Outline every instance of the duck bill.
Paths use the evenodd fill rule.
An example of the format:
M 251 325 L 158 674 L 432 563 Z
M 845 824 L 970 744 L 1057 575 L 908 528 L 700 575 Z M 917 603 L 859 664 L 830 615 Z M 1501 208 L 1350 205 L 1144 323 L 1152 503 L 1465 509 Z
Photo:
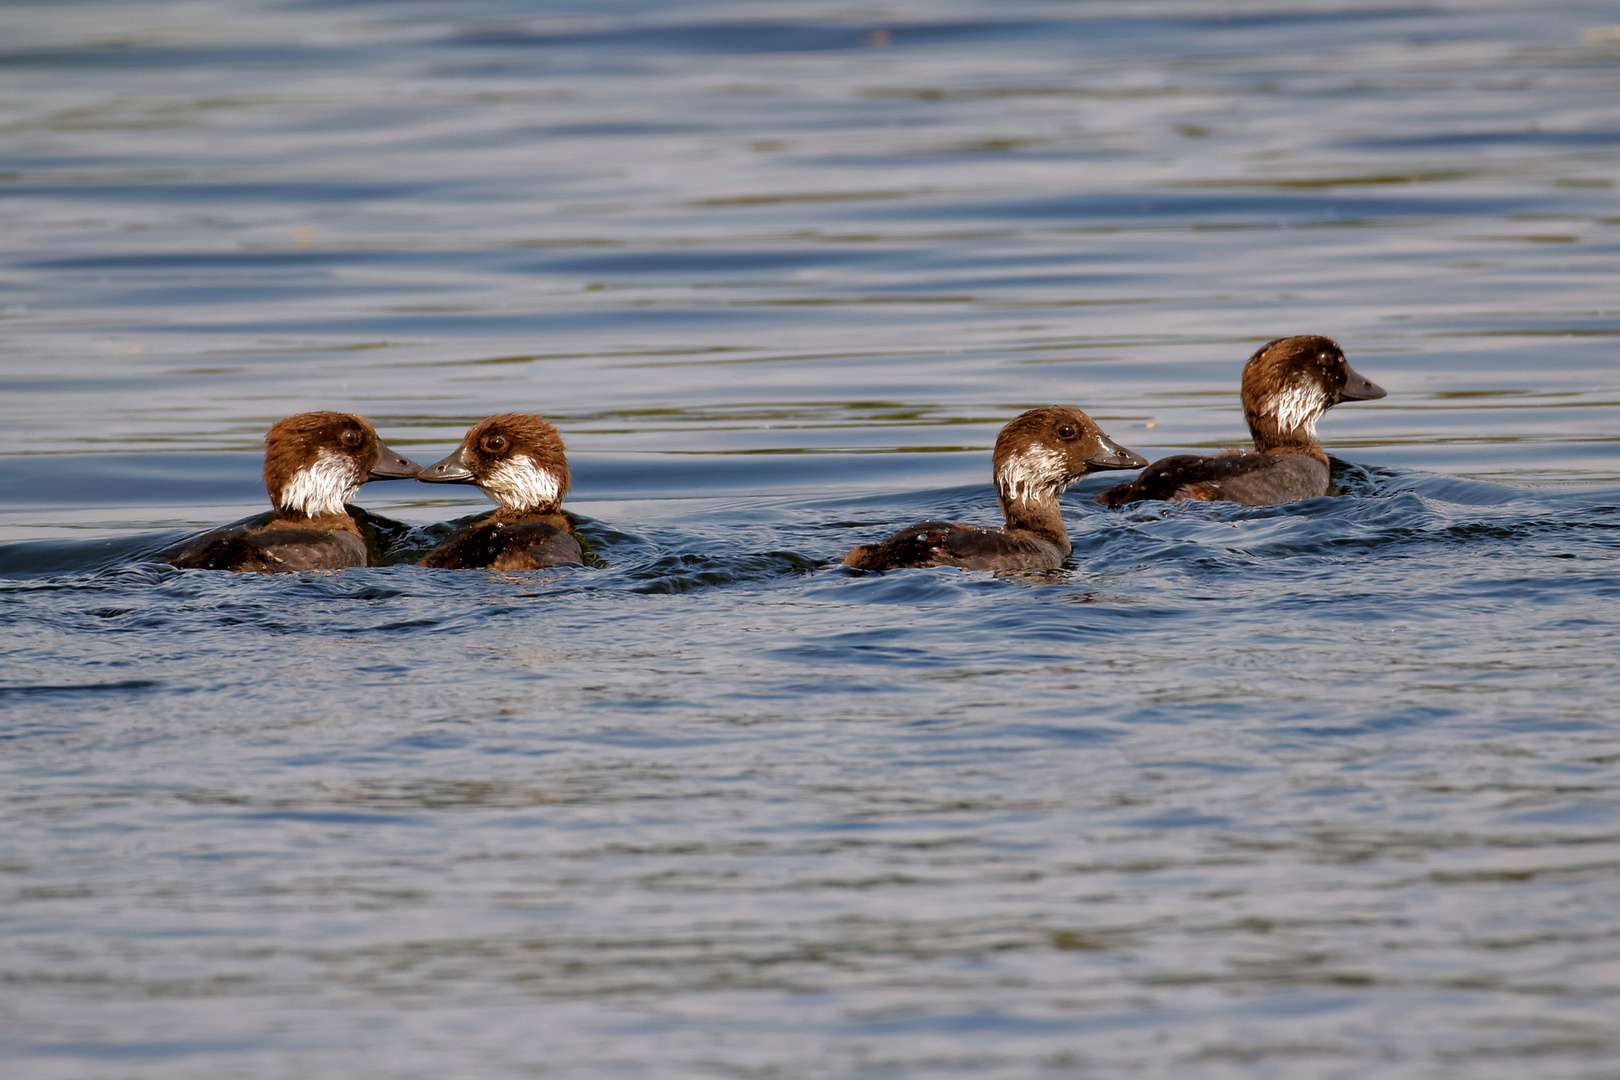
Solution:
M 459 447 L 455 452 L 441 460 L 421 470 L 415 477 L 420 481 L 434 483 L 474 483 L 474 474 L 467 466 L 462 456 L 462 451 Z
M 1353 401 L 1374 400 L 1386 397 L 1387 391 L 1353 370 L 1346 367 L 1346 383 L 1339 393 L 1339 401 Z
M 378 450 L 379 454 L 377 462 L 368 473 L 367 480 L 406 479 L 415 477 L 422 471 L 421 467 L 379 441 Z
M 1092 469 L 1101 469 L 1108 470 L 1141 468 L 1148 464 L 1145 458 L 1119 445 L 1105 435 L 1099 434 L 1097 440 L 1099 444 L 1099 451 L 1085 462 Z

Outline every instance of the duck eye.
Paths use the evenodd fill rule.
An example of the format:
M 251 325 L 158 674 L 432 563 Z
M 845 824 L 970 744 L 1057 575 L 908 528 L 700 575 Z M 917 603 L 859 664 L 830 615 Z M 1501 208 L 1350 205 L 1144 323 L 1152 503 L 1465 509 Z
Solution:
M 1076 430 L 1073 425 L 1065 424 L 1059 427 L 1058 432 L 1059 437 L 1066 440 L 1074 438 L 1076 434 Z
M 482 448 L 486 453 L 499 454 L 507 448 L 507 440 L 505 436 L 500 434 L 492 434 L 485 437 L 480 444 Z
M 351 428 L 347 428 L 342 433 L 340 437 L 340 441 L 342 445 L 348 448 L 354 448 L 360 445 L 362 438 L 358 430 Z

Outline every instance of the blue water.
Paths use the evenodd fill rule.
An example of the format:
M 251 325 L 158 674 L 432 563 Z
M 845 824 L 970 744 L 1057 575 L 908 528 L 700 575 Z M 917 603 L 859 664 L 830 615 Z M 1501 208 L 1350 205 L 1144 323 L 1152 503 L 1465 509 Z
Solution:
M 0 6 L 0 1070 L 28 1080 L 91 1077 L 1612 1077 L 1620 1048 L 1620 574 L 1620 198 L 1620 14 L 1607 4 L 1488 5 L 1089 3 L 762 3 L 90 2 Z M 1242 444 L 1237 372 L 1259 342 L 1299 332 L 1329 333 L 1389 397 L 1334 409 L 1321 423 L 1339 493 L 1287 506 L 1096 507 L 1099 474 L 1065 496 L 1075 558 L 1056 573 L 856 575 L 835 566 L 848 547 L 925 517 L 994 521 L 988 449 L 1005 419 L 1042 403 L 1076 404 L 1145 456 Z M 402 562 L 484 501 L 471 488 L 373 483 L 358 501 L 391 522 L 394 566 L 270 579 L 172 570 L 156 556 L 204 529 L 262 512 L 261 434 L 276 418 L 315 407 L 358 411 L 414 460 L 434 461 L 483 415 L 517 408 L 552 418 L 569 444 L 575 513 L 600 565 L 527 574 L 425 571 Z

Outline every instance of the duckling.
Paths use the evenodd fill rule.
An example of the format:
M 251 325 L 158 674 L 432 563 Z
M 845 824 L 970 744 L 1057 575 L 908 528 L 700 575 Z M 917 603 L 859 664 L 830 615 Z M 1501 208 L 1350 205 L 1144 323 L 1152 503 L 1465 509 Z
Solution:
M 1241 395 L 1255 450 L 1210 456 L 1178 455 L 1157 460 L 1132 481 L 1107 488 L 1096 500 L 1112 508 L 1143 500 L 1226 500 L 1248 505 L 1267 505 L 1326 495 L 1329 485 L 1329 461 L 1316 437 L 1316 424 L 1328 408 L 1345 401 L 1375 400 L 1386 396 L 1386 391 L 1350 368 L 1340 347 L 1331 339 L 1313 334 L 1272 340 L 1254 353 L 1242 372 Z
M 384 444 L 366 419 L 350 414 L 325 411 L 298 414 L 275 423 L 266 434 L 264 481 L 276 513 L 267 523 L 243 528 L 212 530 L 190 543 L 171 561 L 176 567 L 264 573 L 340 569 L 367 565 L 366 544 L 345 506 L 369 480 L 412 478 L 421 468 Z
M 502 570 L 528 570 L 583 561 L 582 548 L 559 504 L 571 485 L 564 445 L 555 427 L 534 415 L 504 414 L 489 417 L 470 428 L 455 452 L 420 472 L 417 479 L 428 483 L 472 483 L 501 508 L 462 528 L 427 554 L 418 565 L 435 568 L 478 568 Z
M 1059 567 L 1073 550 L 1062 516 L 1059 496 L 1073 481 L 1096 470 L 1140 468 L 1146 460 L 1113 442 L 1081 409 L 1054 406 L 1024 412 L 1006 424 L 998 435 L 993 456 L 993 477 L 1006 524 L 998 528 L 950 522 L 926 521 L 902 529 L 877 544 L 856 546 L 844 558 L 845 565 L 864 570 L 884 570 L 903 567 L 952 566 L 975 570 L 1047 569 Z

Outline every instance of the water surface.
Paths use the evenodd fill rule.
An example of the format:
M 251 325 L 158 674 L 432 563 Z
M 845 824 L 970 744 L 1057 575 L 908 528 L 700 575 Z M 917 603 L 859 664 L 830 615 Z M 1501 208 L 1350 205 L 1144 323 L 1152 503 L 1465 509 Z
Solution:
M 1505 5 L 1054 3 L 512 3 L 15 3 L 0 10 L 0 735 L 0 1058 L 16 1077 L 421 1076 L 1610 1076 L 1619 1049 L 1620 776 L 1615 724 L 1620 478 L 1617 460 L 1620 29 L 1606 4 Z M 435 461 L 479 417 L 516 408 L 553 418 L 570 446 L 574 510 L 603 565 L 528 574 L 430 572 L 406 565 L 274 579 L 171 570 L 152 556 L 205 528 L 261 512 L 260 437 L 275 418 L 313 407 L 356 410 L 417 461 Z M 1331 334 L 1390 397 L 1337 409 L 1322 422 L 1340 494 L 1284 507 L 1097 508 L 1098 475 L 1065 497 L 1076 556 L 1058 573 L 854 575 L 833 565 L 848 547 L 925 516 L 994 520 L 987 452 L 1001 423 L 1024 407 L 1071 402 L 1146 456 L 1242 443 L 1237 371 L 1260 342 L 1299 331 Z M 360 503 L 411 528 L 402 549 L 485 504 L 471 489 L 371 484 Z

